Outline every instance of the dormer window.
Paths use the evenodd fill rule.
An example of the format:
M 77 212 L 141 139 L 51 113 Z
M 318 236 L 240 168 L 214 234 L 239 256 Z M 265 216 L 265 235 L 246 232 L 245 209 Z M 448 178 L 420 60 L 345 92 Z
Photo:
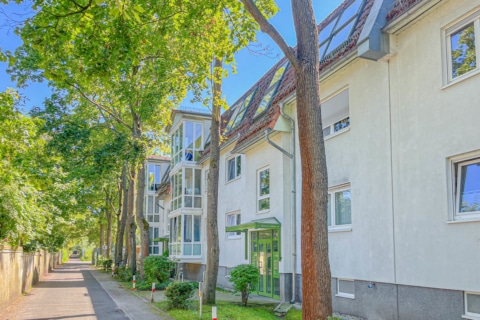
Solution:
M 202 132 L 203 134 L 202 124 L 197 122 L 185 121 L 172 135 L 171 142 L 171 146 L 172 160 L 173 166 L 182 161 L 197 161 L 200 157 L 201 151 L 203 151 L 203 143 Z
M 328 24 L 320 30 L 319 39 L 319 45 L 320 61 L 322 59 L 348 40 L 354 29 L 357 23 L 360 10 L 364 1 L 365 0 L 354 0 Z
M 254 89 L 239 105 L 236 109 L 236 110 L 233 114 L 225 130 L 228 132 L 232 130 L 238 126 L 241 122 L 248 107 L 256 91 L 256 89 Z
M 255 117 L 256 117 L 261 114 L 269 108 L 275 94 L 288 66 L 288 62 L 286 62 L 280 66 L 276 71 L 264 96 L 258 107 L 254 116 Z

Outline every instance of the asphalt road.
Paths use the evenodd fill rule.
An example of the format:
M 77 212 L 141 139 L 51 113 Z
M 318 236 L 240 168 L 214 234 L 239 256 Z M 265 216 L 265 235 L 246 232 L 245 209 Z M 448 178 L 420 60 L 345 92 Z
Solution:
M 11 320 L 43 320 L 52 319 L 113 320 L 136 319 L 149 320 L 168 319 L 144 300 L 120 287 L 118 282 L 109 280 L 107 274 L 103 274 L 93 269 L 88 262 L 82 262 L 77 259 L 71 259 L 70 261 L 54 270 L 34 287 L 29 293 L 18 299 L 1 315 L 0 319 Z

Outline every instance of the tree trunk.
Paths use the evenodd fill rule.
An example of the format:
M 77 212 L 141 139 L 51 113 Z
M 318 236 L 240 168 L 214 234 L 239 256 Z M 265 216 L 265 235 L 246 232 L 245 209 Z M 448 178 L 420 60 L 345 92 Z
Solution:
M 125 164 L 122 169 L 121 184 L 119 188 L 119 213 L 117 221 L 117 231 L 115 257 L 115 262 L 118 266 L 123 259 L 122 253 L 123 249 L 123 242 L 127 220 L 128 213 L 127 212 L 128 201 L 127 194 L 128 196 L 127 179 L 126 171 L 127 169 Z
M 113 216 L 111 207 L 111 197 L 110 193 L 106 190 L 106 210 L 105 210 L 107 222 L 106 229 L 106 247 L 107 245 L 106 254 L 106 259 L 110 259 L 111 254 L 112 238 L 112 220 Z
M 104 221 L 101 221 L 100 224 L 100 239 L 99 243 L 100 247 L 100 252 L 103 257 L 105 255 L 105 251 L 103 247 L 104 247 L 104 243 L 105 235 L 104 237 L 105 230 L 105 226 L 103 222 Z M 102 218 L 104 217 L 101 217 L 101 220 L 104 220 Z
M 297 117 L 299 126 L 299 136 L 302 172 L 302 210 L 301 219 L 302 237 L 301 241 L 302 265 L 302 300 L 303 319 L 326 319 L 332 315 L 331 288 L 331 278 L 328 251 L 328 231 L 327 220 L 328 180 L 321 117 L 318 42 L 318 33 L 311 1 L 303 0 L 292 0 L 292 7 L 298 44 L 297 45 L 297 58 L 300 64 L 300 68 L 296 70 Z
M 143 163 L 138 170 L 137 175 L 137 182 L 136 211 L 136 220 L 140 233 L 141 255 L 139 261 L 139 270 L 140 278 L 144 280 L 144 273 L 143 262 L 145 258 L 149 255 L 149 225 L 144 215 L 144 206 L 145 174 L 145 167 Z
M 131 168 L 130 171 L 129 193 L 128 206 L 128 215 L 129 215 L 127 224 L 129 228 L 129 240 L 128 244 L 130 248 L 128 259 L 128 263 L 131 269 L 132 274 L 136 274 L 136 227 L 134 214 L 135 206 L 135 197 L 136 179 L 135 168 Z
M 213 99 L 211 125 L 211 135 L 209 169 L 207 218 L 207 251 L 205 295 L 204 304 L 215 304 L 216 296 L 216 289 L 219 261 L 219 254 L 218 223 L 217 218 L 218 196 L 219 163 L 220 155 L 220 150 L 219 146 L 220 136 L 220 118 L 222 81 L 221 77 L 222 69 L 222 60 L 217 58 L 214 60 L 214 72 Z
M 245 7 L 260 26 L 262 31 L 268 34 L 279 46 L 295 69 L 296 85 L 297 112 L 302 174 L 302 201 L 301 230 L 302 238 L 301 242 L 302 264 L 302 309 L 303 318 L 308 320 L 327 319 L 332 313 L 331 286 L 331 279 L 328 250 L 327 202 L 328 192 L 328 182 L 321 116 L 320 97 L 318 31 L 311 0 L 291 0 L 293 16 L 297 40 L 297 52 L 291 49 L 277 31 L 265 18 L 256 6 L 253 0 L 241 0 Z

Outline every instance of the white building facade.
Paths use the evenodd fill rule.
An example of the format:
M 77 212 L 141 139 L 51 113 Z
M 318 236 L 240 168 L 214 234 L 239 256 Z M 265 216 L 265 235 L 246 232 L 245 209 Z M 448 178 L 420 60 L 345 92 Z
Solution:
M 480 98 L 476 91 L 480 86 L 480 2 L 471 0 L 417 0 L 407 1 L 347 0 L 320 25 L 321 82 L 322 112 L 329 182 L 329 247 L 334 311 L 370 319 L 480 319 L 480 109 Z M 229 286 L 226 276 L 231 268 L 243 262 L 258 266 L 261 274 L 257 287 L 258 294 L 286 301 L 301 301 L 301 157 L 299 147 L 293 72 L 283 58 L 223 114 L 218 216 L 220 241 L 219 286 Z M 169 237 L 169 255 L 181 263 L 185 278 L 200 280 L 205 267 L 207 178 L 208 174 L 209 114 L 180 108 L 172 113 L 172 162 L 168 181 L 164 181 L 156 195 L 164 201 Z

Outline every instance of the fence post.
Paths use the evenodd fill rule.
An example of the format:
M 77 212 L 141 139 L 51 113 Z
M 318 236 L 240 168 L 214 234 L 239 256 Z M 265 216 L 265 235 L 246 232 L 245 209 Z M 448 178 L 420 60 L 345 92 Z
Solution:
M 136 277 L 137 276 L 133 275 L 132 285 L 132 289 L 135 290 L 136 290 Z
M 154 292 L 156 291 L 155 288 L 155 282 L 153 282 L 152 285 L 151 293 L 151 297 L 150 302 L 153 303 L 154 301 Z
M 217 320 L 217 308 L 218 307 L 214 306 L 212 308 L 212 320 Z

